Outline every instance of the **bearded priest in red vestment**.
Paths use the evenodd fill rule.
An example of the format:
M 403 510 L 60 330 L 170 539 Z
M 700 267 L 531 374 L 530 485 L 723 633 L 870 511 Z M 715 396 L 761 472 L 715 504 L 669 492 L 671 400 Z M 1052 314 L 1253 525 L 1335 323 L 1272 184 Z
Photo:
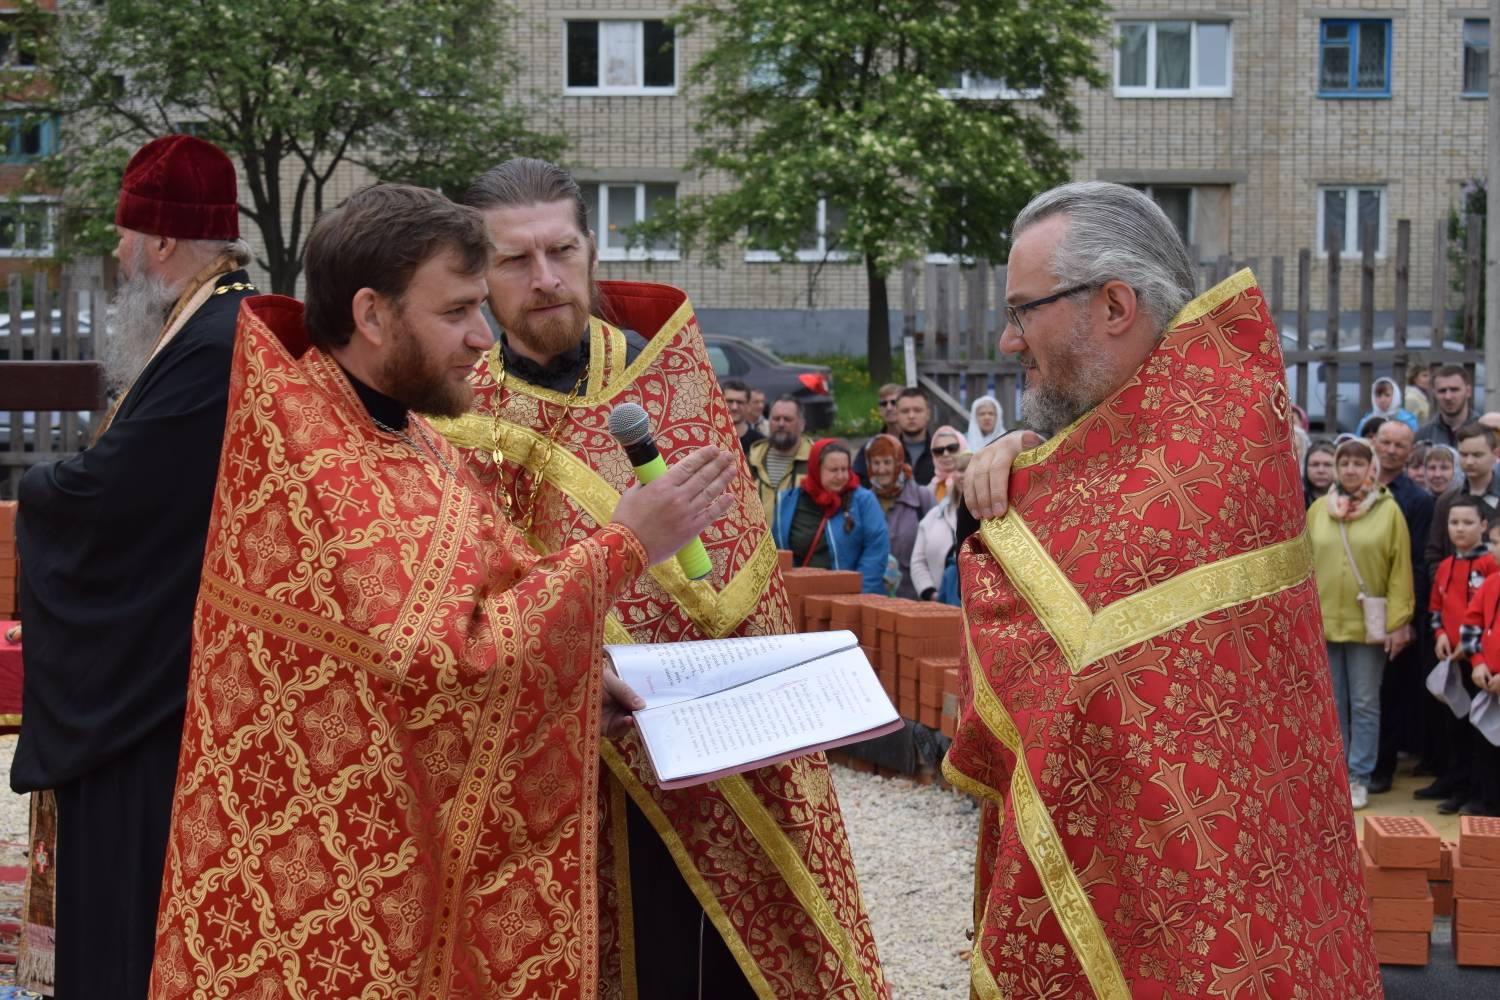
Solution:
M 662 285 L 593 280 L 596 258 L 585 199 L 570 175 L 545 161 L 515 159 L 478 178 L 464 200 L 484 213 L 498 253 L 488 277 L 491 310 L 502 327 L 501 342 L 476 366 L 474 412 L 439 426 L 494 495 L 519 511 L 528 540 L 539 552 L 552 553 L 597 530 L 635 477 L 626 455 L 607 430 L 607 416 L 619 402 L 636 402 L 649 412 L 659 448 L 667 458 L 704 444 L 726 449 L 739 443 L 689 302 L 680 290 Z M 658 787 L 636 736 L 602 742 L 601 812 L 605 818 L 598 861 L 602 989 L 610 997 L 674 1000 L 679 997 L 759 998 L 875 998 L 888 996 L 825 757 L 819 753 L 700 786 L 666 792 Z M 714 567 L 706 579 L 689 581 L 675 562 L 661 563 L 618 594 L 604 629 L 607 642 L 653 642 L 791 632 L 789 609 L 754 485 L 745 471 L 730 487 L 740 502 L 701 536 Z
M 467 372 L 492 339 L 481 312 L 491 245 L 479 214 L 423 189 L 386 185 L 366 189 L 317 222 L 307 252 L 308 309 L 280 296 L 250 299 L 241 310 L 229 392 L 229 413 L 195 624 L 194 653 L 151 988 L 151 997 L 528 998 L 597 997 L 596 796 L 604 615 L 637 575 L 727 512 L 731 457 L 708 448 L 691 453 L 659 481 L 621 498 L 612 523 L 539 558 L 419 412 L 462 413 L 472 397 Z
M 1014 461 L 1006 515 L 986 520 L 960 553 L 969 667 L 958 733 L 944 764 L 951 781 L 983 799 L 971 971 L 974 995 L 985 998 L 1379 998 L 1381 986 L 1313 578 L 1278 335 L 1253 277 L 1245 270 L 1192 301 L 1192 268 L 1170 221 L 1145 195 L 1117 185 L 1082 182 L 1040 195 L 1016 220 L 1007 289 L 1007 324 L 1001 345 L 1029 367 L 1021 414 L 1048 439 Z M 967 499 L 985 516 L 995 501 L 976 488 Z

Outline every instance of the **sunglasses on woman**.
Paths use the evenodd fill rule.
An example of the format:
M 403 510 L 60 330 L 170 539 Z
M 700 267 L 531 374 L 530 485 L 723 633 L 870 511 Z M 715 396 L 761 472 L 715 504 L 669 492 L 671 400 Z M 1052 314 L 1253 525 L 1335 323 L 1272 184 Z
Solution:
M 932 449 L 934 456 L 940 457 L 958 453 L 961 446 L 954 442 L 954 444 L 942 446 L 934 446 Z

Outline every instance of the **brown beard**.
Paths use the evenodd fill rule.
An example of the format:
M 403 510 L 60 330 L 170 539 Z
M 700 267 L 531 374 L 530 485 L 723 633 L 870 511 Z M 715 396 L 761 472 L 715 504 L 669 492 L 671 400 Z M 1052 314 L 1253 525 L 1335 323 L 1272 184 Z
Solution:
M 568 295 L 531 300 L 519 316 L 497 317 L 506 333 L 529 352 L 543 356 L 549 360 L 576 347 L 587 333 L 589 314 L 599 312 L 599 297 L 597 283 L 590 280 L 590 303 L 586 306 Z M 563 316 L 534 321 L 530 318 L 530 309 L 565 303 L 569 308 Z
M 467 412 L 472 402 L 472 389 L 467 381 L 454 386 L 446 377 L 446 364 L 436 363 L 424 351 L 420 340 L 411 330 L 402 315 L 393 336 L 393 351 L 379 372 L 385 393 L 414 412 L 445 417 L 458 417 Z

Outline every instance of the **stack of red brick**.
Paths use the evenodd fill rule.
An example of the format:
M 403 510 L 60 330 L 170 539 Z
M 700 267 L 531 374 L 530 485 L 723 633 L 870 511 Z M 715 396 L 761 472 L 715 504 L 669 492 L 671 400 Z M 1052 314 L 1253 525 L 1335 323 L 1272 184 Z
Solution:
M 0 618 L 13 619 L 18 617 L 18 567 L 15 530 L 17 503 L 13 501 L 0 502 Z
M 1370 899 L 1370 917 L 1378 959 L 1383 964 L 1408 965 L 1427 965 L 1429 957 L 1430 937 L 1434 916 L 1434 899 L 1429 887 L 1429 870 L 1440 869 L 1442 856 L 1440 836 L 1428 821 L 1419 817 L 1368 816 L 1364 823 L 1363 855 L 1365 880 Z
M 859 593 L 861 581 L 859 573 L 788 567 L 789 553 L 781 552 L 783 577 L 798 631 L 808 632 L 846 629 L 855 633 L 889 696 L 902 716 L 951 735 L 955 732 L 963 635 L 960 609 L 948 605 Z
M 1464 816 L 1461 820 L 1458 850 L 1451 867 L 1454 901 L 1454 941 L 1456 964 L 1463 966 L 1500 966 L 1500 818 Z

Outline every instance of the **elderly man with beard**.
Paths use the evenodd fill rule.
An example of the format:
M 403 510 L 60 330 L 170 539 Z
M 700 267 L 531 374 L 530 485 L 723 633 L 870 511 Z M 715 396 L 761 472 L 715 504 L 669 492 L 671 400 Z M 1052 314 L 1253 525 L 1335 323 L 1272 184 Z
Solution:
M 966 624 L 968 685 L 944 771 L 954 784 L 982 799 L 971 982 L 977 995 L 1040 996 L 1236 995 L 1248 981 L 1267 996 L 1379 997 L 1380 983 L 1320 616 L 1277 332 L 1252 275 L 1244 270 L 1196 299 L 1189 256 L 1170 220 L 1144 193 L 1115 184 L 1084 181 L 1042 193 L 1014 221 L 1001 348 L 1028 367 L 1021 416 L 1047 440 L 1018 457 L 1015 437 L 986 449 L 987 468 L 971 471 L 965 500 L 986 519 L 958 556 Z M 1009 509 L 996 518 L 995 493 L 1009 492 Z
M 464 198 L 485 216 L 496 254 L 488 275 L 489 306 L 501 329 L 499 342 L 476 367 L 474 412 L 440 426 L 464 450 L 469 466 L 517 515 L 529 543 L 543 554 L 559 551 L 604 523 L 635 477 L 626 455 L 606 429 L 610 410 L 625 401 L 641 404 L 651 416 L 656 443 L 668 461 L 697 446 L 738 449 L 734 422 L 717 384 L 690 302 L 681 291 L 664 285 L 594 280 L 597 256 L 583 192 L 566 172 L 542 160 L 513 160 L 481 175 Z M 638 738 L 628 731 L 600 744 L 601 839 L 597 858 L 601 996 L 684 998 L 887 996 L 887 988 L 855 880 L 841 813 L 822 753 L 697 786 L 669 791 L 659 788 Z M 674 560 L 653 568 L 615 598 L 604 632 L 609 643 L 676 641 L 788 632 L 793 623 L 754 481 L 742 473 L 729 488 L 740 502 L 701 534 L 713 567 L 706 579 L 688 580 Z M 801 416 L 794 399 L 772 405 L 772 441 L 789 429 L 794 453 Z M 628 689 L 617 696 L 626 709 L 635 705 Z
M 79 455 L 28 470 L 19 488 L 18 546 L 27 568 L 20 599 L 26 628 L 23 724 L 10 778 L 15 792 L 33 792 L 34 845 L 45 845 L 55 817 L 56 845 L 34 850 L 21 974 L 32 980 L 48 979 L 50 894 L 55 876 L 55 993 L 57 998 L 134 998 L 146 995 L 186 694 L 193 613 L 223 432 L 235 319 L 241 300 L 253 290 L 245 270 L 249 249 L 239 238 L 235 167 L 218 147 L 190 136 L 175 135 L 150 142 L 132 157 L 124 174 L 116 215 L 122 284 L 113 303 L 110 341 L 102 353 L 117 400 L 94 444 Z

